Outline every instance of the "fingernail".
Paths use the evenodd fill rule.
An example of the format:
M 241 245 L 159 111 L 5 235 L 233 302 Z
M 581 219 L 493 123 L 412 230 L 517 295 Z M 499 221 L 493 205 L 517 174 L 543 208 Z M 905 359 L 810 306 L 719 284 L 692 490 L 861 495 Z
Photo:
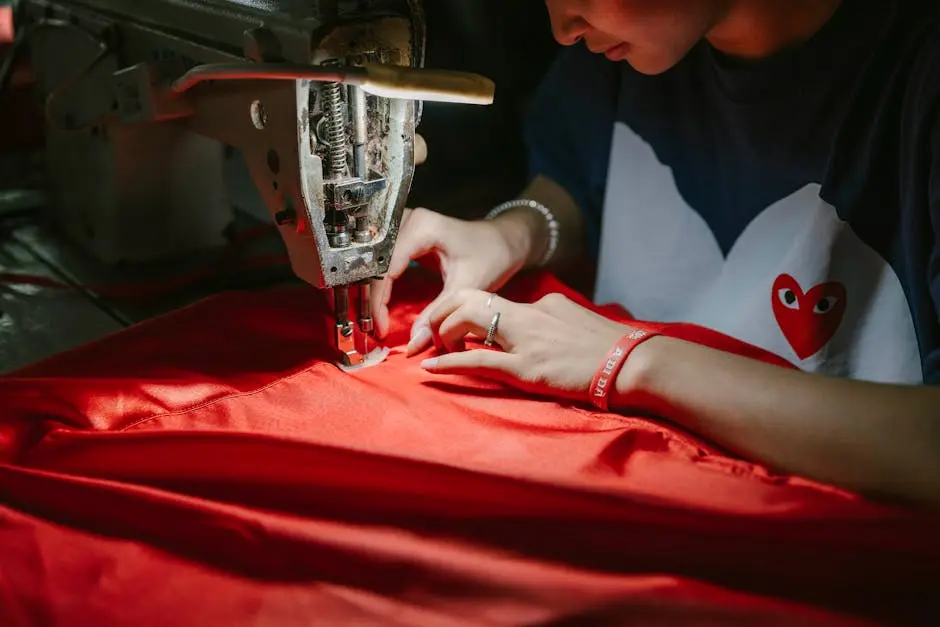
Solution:
M 438 358 L 431 358 L 422 361 L 420 365 L 424 369 L 432 369 L 437 366 L 438 362 Z
M 431 334 L 430 329 L 426 326 L 422 326 L 414 330 L 408 346 L 409 351 L 414 351 L 419 350 L 424 347 L 431 338 Z
M 427 319 L 422 316 L 420 316 L 413 321 L 410 335 L 412 339 L 417 335 L 423 330 L 428 328 L 428 323 Z

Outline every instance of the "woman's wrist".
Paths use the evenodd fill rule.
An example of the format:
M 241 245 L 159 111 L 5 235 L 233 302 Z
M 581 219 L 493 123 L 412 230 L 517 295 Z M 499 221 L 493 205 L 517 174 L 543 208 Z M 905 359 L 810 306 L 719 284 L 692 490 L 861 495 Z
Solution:
M 543 216 L 537 212 L 524 207 L 518 207 L 510 210 L 490 220 L 500 233 L 508 247 L 512 256 L 521 267 L 532 267 L 536 265 L 543 254 L 548 244 L 549 234 L 549 227 Z
M 668 360 L 670 343 L 676 341 L 671 338 L 657 335 L 641 343 L 631 353 L 615 381 L 615 387 L 610 399 L 610 409 L 614 411 L 624 410 L 637 411 L 642 413 L 655 412 L 659 403 L 657 391 L 657 373 L 663 372 L 662 363 Z

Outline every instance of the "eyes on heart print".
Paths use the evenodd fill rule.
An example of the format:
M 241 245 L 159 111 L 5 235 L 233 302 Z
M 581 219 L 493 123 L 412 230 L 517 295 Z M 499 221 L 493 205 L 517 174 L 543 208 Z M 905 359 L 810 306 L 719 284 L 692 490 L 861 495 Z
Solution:
M 781 274 L 774 282 L 772 292 L 772 309 L 777 322 L 786 339 L 798 357 L 803 361 L 817 353 L 833 338 L 841 323 L 845 312 L 847 295 L 845 286 L 838 282 L 828 282 L 816 285 L 805 291 L 793 277 L 787 274 Z

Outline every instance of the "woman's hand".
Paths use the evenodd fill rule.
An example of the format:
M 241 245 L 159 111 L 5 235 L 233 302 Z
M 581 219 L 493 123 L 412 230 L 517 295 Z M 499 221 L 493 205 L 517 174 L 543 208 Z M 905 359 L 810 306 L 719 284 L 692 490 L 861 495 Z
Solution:
M 499 380 L 536 394 L 548 394 L 575 399 L 586 399 L 594 375 L 615 343 L 632 329 L 588 310 L 559 294 L 550 294 L 532 305 L 516 303 L 483 291 L 464 289 L 443 297 L 430 311 L 430 324 L 436 345 L 447 353 L 423 362 L 423 368 L 435 373 L 471 374 Z M 494 340 L 504 351 L 483 349 L 464 350 L 465 337 L 471 334 L 483 338 L 496 312 L 501 314 Z
M 402 275 L 411 261 L 430 253 L 436 253 L 439 258 L 444 285 L 441 295 L 419 315 L 413 327 L 409 355 L 419 352 L 430 344 L 432 335 L 428 322 L 429 312 L 461 290 L 469 288 L 497 290 L 526 264 L 531 254 L 531 217 L 506 214 L 492 221 L 464 221 L 424 209 L 406 210 L 387 276 L 375 282 L 372 292 L 372 310 L 378 338 L 384 338 L 388 332 L 389 322 L 388 304 L 394 280 Z

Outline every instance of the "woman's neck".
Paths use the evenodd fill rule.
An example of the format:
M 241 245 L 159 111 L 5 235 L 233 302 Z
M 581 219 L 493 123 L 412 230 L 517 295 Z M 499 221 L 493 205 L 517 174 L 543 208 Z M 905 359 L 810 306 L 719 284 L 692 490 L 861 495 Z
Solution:
M 748 59 L 757 59 L 765 57 L 808 40 L 826 24 L 844 0 L 731 0 L 726 16 L 705 36 L 713 47 L 730 56 Z

